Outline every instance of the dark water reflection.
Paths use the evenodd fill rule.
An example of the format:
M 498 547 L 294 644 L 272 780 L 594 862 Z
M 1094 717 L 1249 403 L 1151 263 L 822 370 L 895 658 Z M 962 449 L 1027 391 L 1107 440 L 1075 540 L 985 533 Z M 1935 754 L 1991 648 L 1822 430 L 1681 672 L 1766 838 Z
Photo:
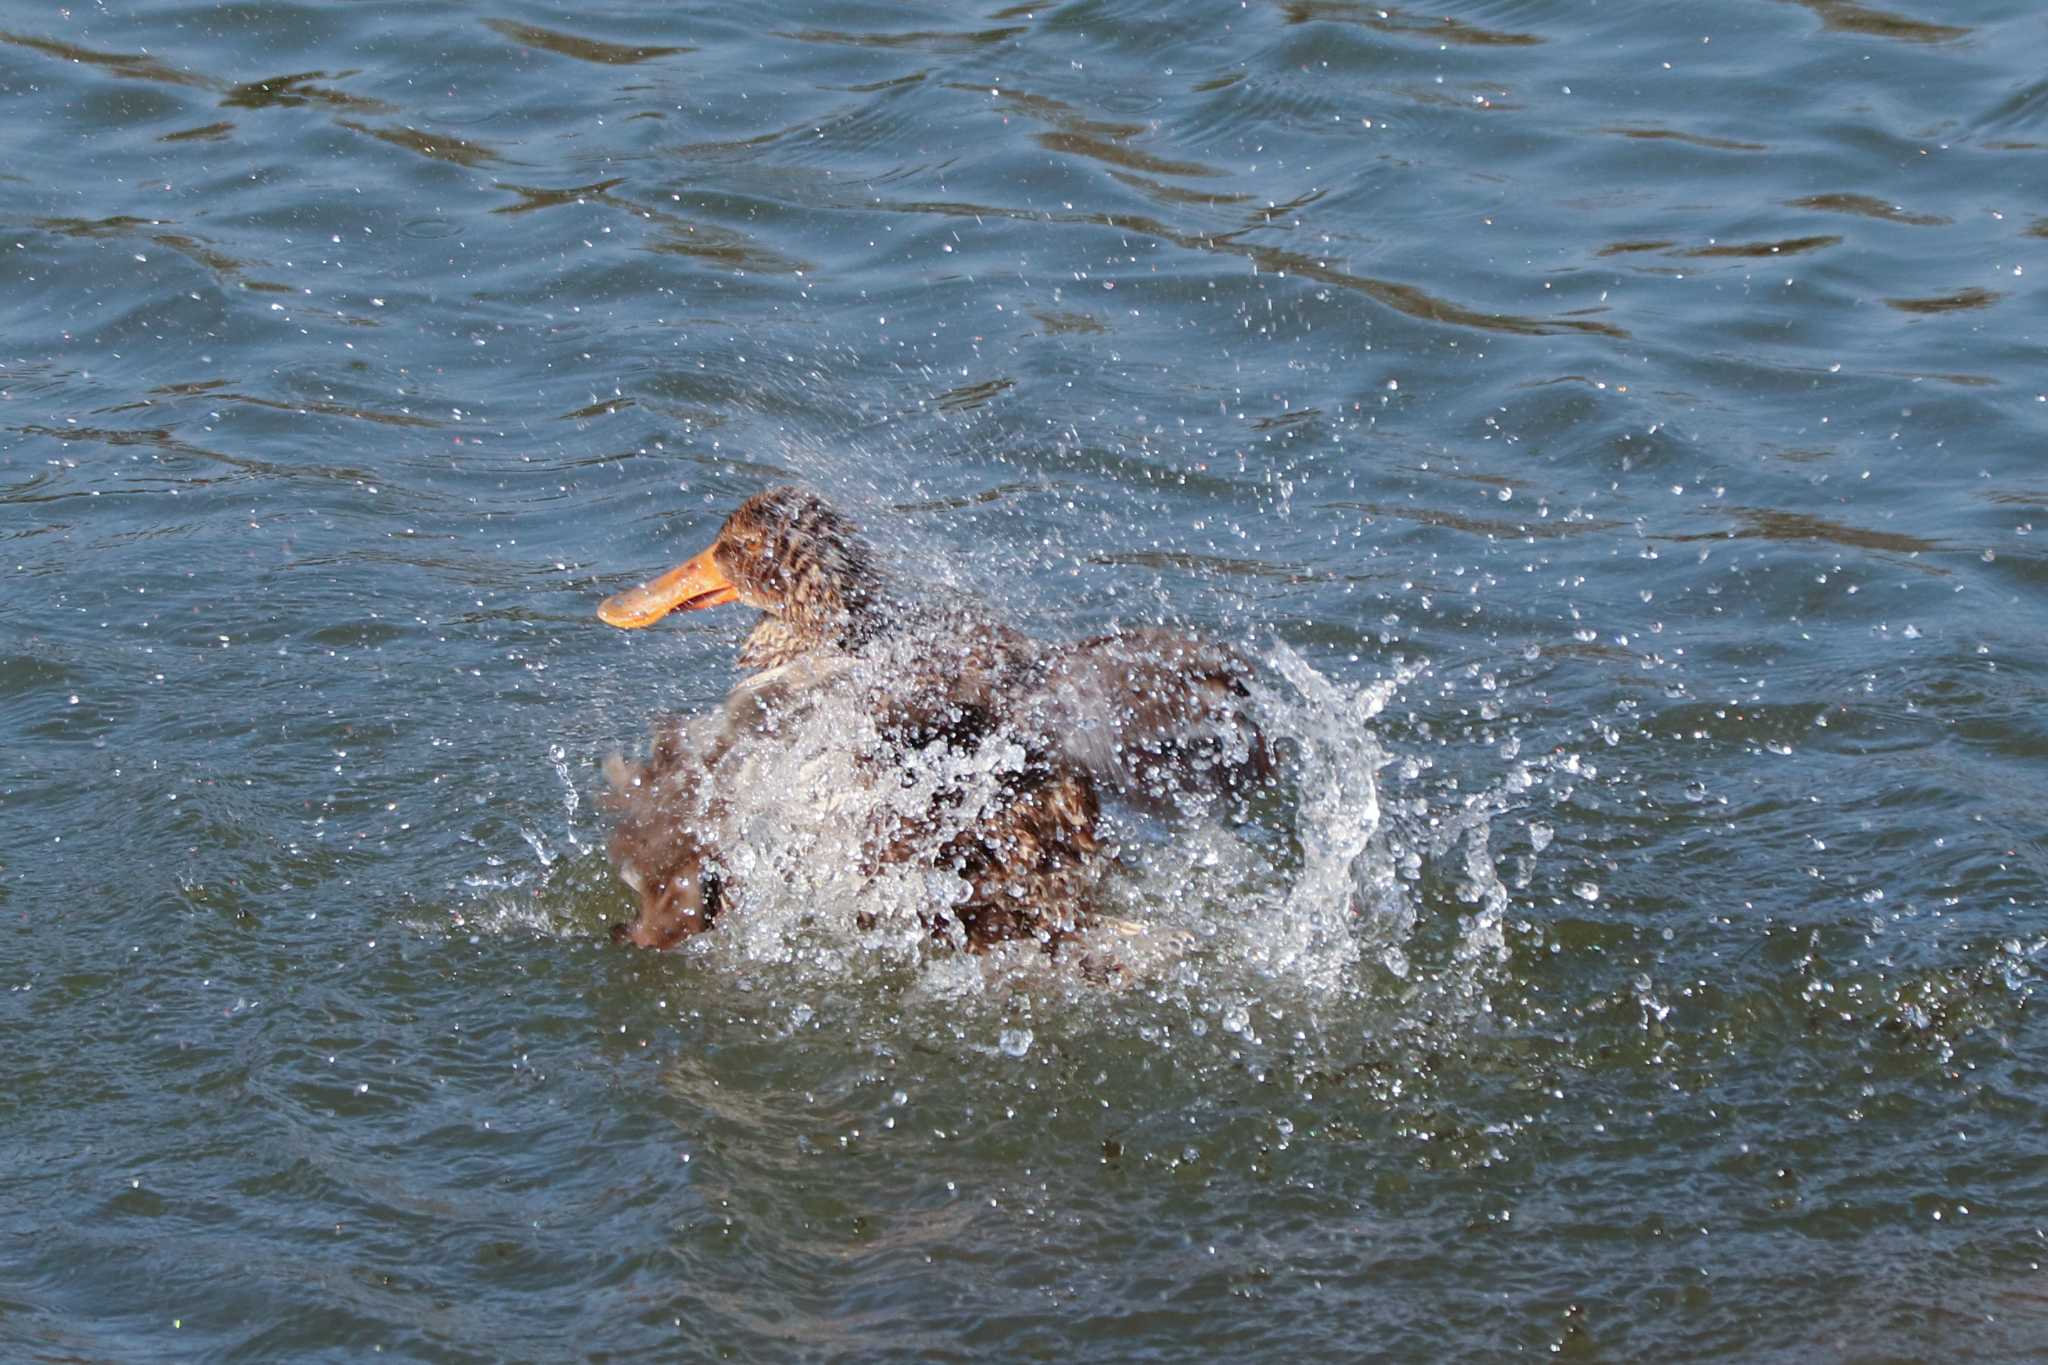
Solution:
M 0 1132 L 0 1339 L 9 1358 L 1180 1357 L 1205 1349 L 1318 1358 L 2035 1359 L 2048 1332 L 2045 1046 L 2034 1003 L 2048 949 L 2048 586 L 2043 309 L 2048 35 L 2034 6 L 1752 1 L 1722 8 L 1473 0 L 1430 12 L 1327 0 L 1150 6 L 1083 0 L 982 10 L 854 3 L 725 11 L 243 5 L 0 9 L 0 80 L 12 118 L 0 172 L 0 724 Z M 741 496 L 788 477 L 819 484 L 876 528 L 894 561 L 1055 637 L 1162 614 L 1317 670 L 1297 702 L 1302 822 L 1140 844 L 1121 910 L 1225 928 L 1140 988 L 1105 993 L 1045 970 L 974 989 L 958 966 L 615 951 L 596 763 L 659 712 L 714 701 L 742 622 L 701 620 L 631 638 L 596 624 L 594 602 L 697 544 Z M 1304 870 L 1372 791 L 1371 901 L 1277 902 L 1259 869 Z

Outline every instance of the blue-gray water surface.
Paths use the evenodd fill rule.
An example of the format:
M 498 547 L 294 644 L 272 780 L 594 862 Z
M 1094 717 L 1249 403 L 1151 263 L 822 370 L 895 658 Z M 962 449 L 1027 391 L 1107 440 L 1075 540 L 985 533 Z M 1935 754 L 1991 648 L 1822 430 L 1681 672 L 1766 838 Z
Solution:
M 2034 0 L 1453 0 L 1426 11 L 1345 0 L 787 5 L 28 4 L 0 2 L 0 981 L 0 1355 L 17 1360 L 1124 1359 L 2032 1360 L 2048 1354 L 2048 840 L 2048 24 Z M 866 524 L 900 572 L 1055 638 L 1157 619 L 1228 638 L 1259 659 L 1293 771 L 1248 819 L 1134 836 L 1104 895 L 1164 946 L 1113 986 L 1049 961 L 875 958 L 834 941 L 862 894 L 834 867 L 788 867 L 791 895 L 670 954 L 611 944 L 633 901 L 606 862 L 601 760 L 724 695 L 743 618 L 707 611 L 628 635 L 596 620 L 596 601 L 697 550 L 744 495 L 792 479 L 821 488 Z

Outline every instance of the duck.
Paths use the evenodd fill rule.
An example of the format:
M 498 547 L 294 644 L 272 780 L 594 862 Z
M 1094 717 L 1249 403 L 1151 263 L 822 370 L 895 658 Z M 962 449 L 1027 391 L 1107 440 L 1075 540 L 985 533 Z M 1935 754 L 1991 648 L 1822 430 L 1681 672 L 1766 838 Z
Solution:
M 933 935 L 976 953 L 1013 939 L 1037 939 L 1049 952 L 1088 927 L 1087 903 L 1102 862 L 1101 792 L 1150 810 L 1221 793 L 1243 795 L 1273 775 L 1273 756 L 1251 712 L 1251 663 L 1231 648 L 1159 626 L 1120 630 L 1065 644 L 1045 644 L 962 602 L 919 599 L 885 571 L 857 525 L 813 490 L 789 484 L 754 494 L 733 510 L 707 548 L 674 568 L 600 603 L 598 618 L 619 629 L 643 629 L 675 613 L 738 603 L 760 613 L 736 654 L 744 676 L 712 719 L 658 725 L 653 751 L 636 765 L 615 757 L 606 764 L 614 865 L 642 900 L 639 919 L 612 929 L 615 941 L 666 949 L 710 928 L 738 889 L 714 837 L 734 744 L 773 729 L 777 717 L 810 690 L 869 664 L 879 751 L 868 758 L 877 780 L 905 780 L 922 755 L 1004 756 L 995 795 L 964 812 L 965 790 L 940 785 L 926 809 L 871 832 L 869 860 L 874 867 L 920 861 L 956 873 L 964 886 L 958 900 L 929 920 Z

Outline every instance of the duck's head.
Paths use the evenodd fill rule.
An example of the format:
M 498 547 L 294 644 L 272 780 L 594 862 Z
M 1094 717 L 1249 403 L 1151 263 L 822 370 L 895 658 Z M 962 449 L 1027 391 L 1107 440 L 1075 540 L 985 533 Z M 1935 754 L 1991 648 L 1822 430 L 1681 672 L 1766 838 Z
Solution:
M 730 515 L 708 549 L 648 583 L 606 599 L 599 607 L 599 617 L 612 626 L 631 629 L 649 626 L 674 610 L 694 610 L 736 601 L 757 608 L 780 622 L 784 638 L 807 645 L 854 644 L 870 633 L 879 607 L 879 580 L 870 549 L 854 524 L 812 491 L 786 485 L 750 497 Z

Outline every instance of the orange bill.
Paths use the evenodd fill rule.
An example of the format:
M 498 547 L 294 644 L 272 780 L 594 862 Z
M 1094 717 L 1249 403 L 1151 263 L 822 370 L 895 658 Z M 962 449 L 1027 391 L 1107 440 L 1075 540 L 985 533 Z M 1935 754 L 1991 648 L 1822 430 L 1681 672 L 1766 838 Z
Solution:
M 597 611 L 602 621 L 624 630 L 649 626 L 673 610 L 696 610 L 737 600 L 737 591 L 717 567 L 711 550 L 706 550 L 678 567 L 641 586 L 604 599 Z

